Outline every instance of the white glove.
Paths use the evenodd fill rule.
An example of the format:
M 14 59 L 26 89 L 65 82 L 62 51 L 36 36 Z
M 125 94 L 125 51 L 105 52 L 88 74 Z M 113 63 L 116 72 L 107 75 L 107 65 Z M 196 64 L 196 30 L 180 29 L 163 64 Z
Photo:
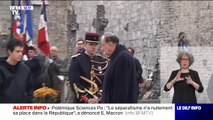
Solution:
M 28 59 L 27 55 L 25 55 L 27 54 L 23 55 L 22 60 L 27 61 Z
M 48 60 L 50 64 L 54 62 L 52 61 L 54 60 L 50 59 Z

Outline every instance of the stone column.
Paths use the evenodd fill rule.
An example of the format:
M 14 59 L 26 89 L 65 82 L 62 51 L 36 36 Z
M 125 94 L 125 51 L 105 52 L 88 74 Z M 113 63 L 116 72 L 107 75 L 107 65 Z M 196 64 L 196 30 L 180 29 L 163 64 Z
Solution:
M 105 9 L 104 5 L 97 5 L 97 14 L 96 18 L 93 19 L 93 27 L 96 28 L 96 33 L 98 33 L 101 37 L 104 33 L 104 30 L 105 28 L 108 24 L 108 19 L 105 18 Z
M 4 57 L 7 56 L 6 46 L 8 39 L 10 35 L 4 34 L 0 34 L 0 57 Z
M 75 52 L 74 50 L 76 39 L 77 30 L 79 29 L 79 26 L 77 22 L 76 23 L 77 14 L 76 16 L 74 8 L 71 4 L 68 10 L 68 25 L 67 23 L 68 30 L 67 35 L 68 35 L 67 39 L 68 37 L 68 42 L 69 60 L 71 56 L 75 54 L 74 52 Z

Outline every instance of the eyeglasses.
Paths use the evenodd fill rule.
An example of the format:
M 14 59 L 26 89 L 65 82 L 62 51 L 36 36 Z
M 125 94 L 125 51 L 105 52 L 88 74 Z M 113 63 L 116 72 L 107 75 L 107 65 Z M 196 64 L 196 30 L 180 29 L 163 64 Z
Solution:
M 183 61 L 189 61 L 189 59 L 185 58 L 180 59 Z

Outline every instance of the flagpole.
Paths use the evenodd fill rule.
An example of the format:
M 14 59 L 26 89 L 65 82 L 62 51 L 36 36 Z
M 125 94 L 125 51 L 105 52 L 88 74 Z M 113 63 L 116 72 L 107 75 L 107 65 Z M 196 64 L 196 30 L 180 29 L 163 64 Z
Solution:
M 13 37 L 13 25 L 14 21 L 13 23 L 14 19 L 14 16 L 11 11 L 11 30 L 10 37 Z M 15 0 L 11 0 L 11 6 L 14 6 L 15 4 Z

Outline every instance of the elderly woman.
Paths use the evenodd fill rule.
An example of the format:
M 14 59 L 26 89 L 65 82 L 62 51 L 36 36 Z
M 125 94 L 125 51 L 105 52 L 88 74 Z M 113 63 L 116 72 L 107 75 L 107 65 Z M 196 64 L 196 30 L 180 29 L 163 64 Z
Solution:
M 197 103 L 195 92 L 196 89 L 200 94 L 203 90 L 203 87 L 198 74 L 196 71 L 189 69 L 189 67 L 193 64 L 194 60 L 194 58 L 191 54 L 186 52 L 181 52 L 183 53 L 179 53 L 179 54 L 176 61 L 179 63 L 180 67 L 180 69 L 173 71 L 169 79 L 165 85 L 164 88 L 165 91 L 169 91 L 173 86 L 174 88 L 174 93 L 172 103 Z

